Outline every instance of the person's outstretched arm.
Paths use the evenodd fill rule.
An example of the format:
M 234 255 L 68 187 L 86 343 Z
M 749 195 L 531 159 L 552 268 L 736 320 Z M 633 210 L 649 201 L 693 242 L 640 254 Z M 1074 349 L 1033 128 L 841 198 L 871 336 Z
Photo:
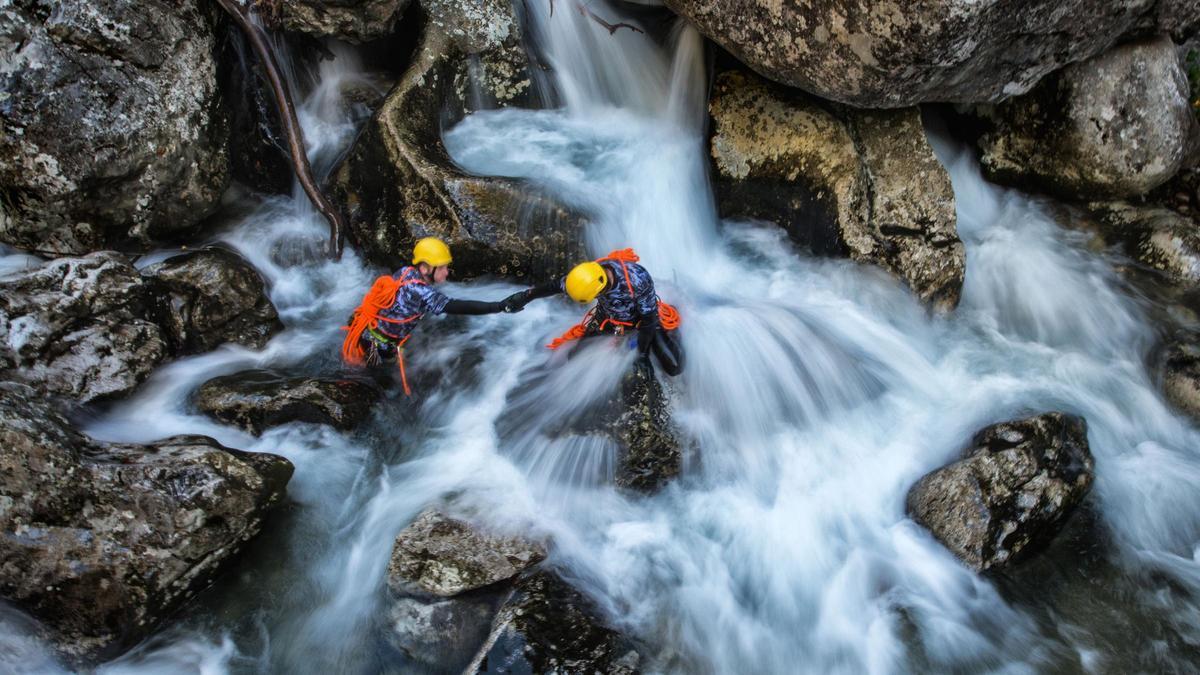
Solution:
M 502 312 L 512 313 L 521 311 L 526 303 L 525 296 L 525 291 L 519 291 L 500 301 L 492 302 L 458 299 L 449 299 L 442 309 L 442 313 L 461 315 L 484 315 Z
M 563 287 L 563 277 L 558 277 L 539 285 L 531 287 L 521 292 L 524 297 L 525 303 L 538 299 L 552 296 L 564 292 Z

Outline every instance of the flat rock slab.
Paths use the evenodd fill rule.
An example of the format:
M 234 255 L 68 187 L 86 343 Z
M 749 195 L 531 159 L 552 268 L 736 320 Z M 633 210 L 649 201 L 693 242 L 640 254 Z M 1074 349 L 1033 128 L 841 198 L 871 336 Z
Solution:
M 526 569 L 545 559 L 546 551 L 542 544 L 518 538 L 498 536 L 486 533 L 466 522 L 446 515 L 434 509 L 428 509 L 397 536 L 388 569 L 388 586 L 396 593 L 447 598 L 513 578 Z
M 907 498 L 908 513 L 965 563 L 977 571 L 1001 567 L 1045 544 L 1056 535 L 1069 515 L 1088 493 L 1093 480 L 1093 459 L 1087 444 L 1086 422 L 1082 418 L 1056 412 L 990 426 L 977 434 L 961 460 L 925 475 L 910 489 Z
M 366 418 L 382 393 L 373 383 L 352 379 L 282 377 L 269 371 L 255 370 L 215 378 L 204 383 L 195 394 L 194 402 L 201 411 L 223 422 L 235 425 L 257 435 L 270 427 L 295 422 L 326 424 L 342 430 L 352 429 Z

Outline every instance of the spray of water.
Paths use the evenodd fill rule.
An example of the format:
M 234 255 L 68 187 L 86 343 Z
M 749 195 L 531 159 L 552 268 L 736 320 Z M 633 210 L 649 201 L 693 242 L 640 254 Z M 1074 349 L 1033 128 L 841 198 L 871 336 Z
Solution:
M 576 429 L 590 406 L 612 394 L 631 356 L 619 343 L 568 360 L 540 346 L 579 317 L 567 303 L 543 300 L 518 315 L 445 320 L 427 327 L 412 341 L 417 399 L 389 398 L 365 427 L 350 436 L 307 425 L 288 425 L 254 439 L 192 413 L 186 398 L 206 378 L 255 366 L 333 373 L 337 327 L 374 273 L 349 253 L 341 264 L 277 255 L 284 243 L 324 236 L 304 199 L 266 199 L 223 237 L 264 272 L 288 329 L 259 353 L 230 347 L 163 367 L 132 399 L 91 424 L 87 432 L 111 440 L 146 441 L 173 433 L 207 433 L 234 447 L 285 454 L 298 468 L 289 490 L 296 507 L 247 557 L 248 579 L 226 580 L 171 630 L 102 670 L 110 672 L 374 672 L 415 667 L 381 646 L 384 570 L 394 536 L 421 508 L 448 494 L 493 525 L 553 539 L 551 564 L 566 570 L 619 627 L 648 645 L 648 670 L 683 672 L 836 672 L 1185 669 L 1198 644 L 1200 434 L 1165 406 L 1143 364 L 1153 339 L 1139 302 L 1079 238 L 1056 227 L 1042 203 L 983 182 L 973 157 L 952 143 L 932 139 L 952 178 L 968 261 L 962 307 L 950 318 L 931 318 L 900 285 L 872 268 L 800 255 L 771 223 L 719 222 L 706 176 L 704 59 L 699 35 L 682 25 L 661 36 L 603 29 L 583 16 L 527 2 L 535 41 L 551 64 L 562 109 L 478 111 L 445 134 L 446 148 L 470 172 L 526 178 L 589 213 L 591 250 L 636 247 L 665 298 L 682 309 L 689 369 L 669 387 L 675 422 L 695 457 L 684 476 L 653 497 L 632 497 L 610 488 L 614 449 L 608 440 Z M 1032 601 L 1013 596 L 964 568 L 904 514 L 904 493 L 920 475 L 949 461 L 977 428 L 1005 418 L 1053 408 L 1086 416 L 1098 475 L 1093 500 L 1106 550 L 1087 575 L 1110 585 L 1099 591 L 1078 575 L 1067 575 Z M 301 114 L 319 168 L 347 142 L 353 126 L 336 92 L 358 73 L 350 53 L 323 65 Z M 14 620 L 1 616 L 5 662 L 48 660 Z M 501 297 L 512 285 L 480 283 L 450 289 L 465 297 Z M 622 21 L 622 7 L 595 1 L 590 10 Z

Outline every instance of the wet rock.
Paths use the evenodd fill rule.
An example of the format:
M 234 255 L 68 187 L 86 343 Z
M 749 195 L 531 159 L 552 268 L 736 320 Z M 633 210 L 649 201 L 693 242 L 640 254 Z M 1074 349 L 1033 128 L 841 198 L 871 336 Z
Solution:
M 266 514 L 282 500 L 293 469 L 284 457 L 231 450 L 204 436 L 179 436 L 148 445 L 102 444 L 81 436 L 31 388 L 13 383 L 0 383 L 0 544 L 0 595 L 43 622 L 62 653 L 85 659 L 108 657 L 148 634 L 159 622 L 209 583 L 240 546 L 259 532 Z
M 198 390 L 194 398 L 195 405 L 203 412 L 221 421 L 238 426 L 254 434 L 260 434 L 268 427 L 294 422 L 325 424 L 344 430 L 352 429 L 365 419 L 382 393 L 375 385 L 360 380 L 299 377 L 282 377 L 269 371 L 246 371 L 206 381 Z
M 1162 373 L 1163 388 L 1167 398 L 1173 405 L 1196 419 L 1200 419 L 1200 345 L 1193 340 L 1173 342 L 1166 347 Z
M 641 671 L 642 658 L 634 644 L 626 637 L 606 626 L 595 604 L 552 572 L 538 572 L 520 581 L 513 597 L 502 607 L 493 624 L 491 635 L 474 660 L 464 672 L 500 672 L 633 674 Z
M 174 350 L 186 354 L 208 351 L 227 341 L 257 349 L 263 347 L 283 326 L 273 305 L 267 296 L 263 279 L 253 267 L 234 252 L 219 248 L 205 248 L 175 256 L 143 270 L 143 274 L 163 288 L 162 312 L 164 325 Z
M 666 5 L 693 22 L 706 35 L 760 74 L 829 99 L 861 107 L 886 108 L 910 106 L 922 102 L 993 102 L 1028 91 L 1047 73 L 1102 52 L 1128 35 L 1189 30 L 1200 21 L 1200 6 L 1192 0 L 1115 0 L 1101 4 L 1084 0 L 1033 0 L 1021 4 L 1018 11 L 1006 3 L 965 0 L 931 0 L 917 4 L 853 0 L 666 0 Z
M 618 460 L 615 482 L 618 486 L 646 493 L 655 492 L 679 475 L 682 469 L 682 454 L 672 423 L 669 403 L 661 385 L 649 367 L 637 367 L 632 370 L 622 383 L 616 420 L 611 424 L 610 431 L 623 450 Z
M 1170 209 L 1152 206 L 1142 207 L 1122 202 L 1091 203 L 1087 206 L 1099 226 L 1099 233 L 1106 243 L 1122 245 L 1126 254 L 1149 267 L 1162 272 L 1168 281 L 1187 289 L 1200 288 L 1200 234 L 1194 221 Z
M 351 234 L 368 257 L 384 265 L 407 257 L 416 238 L 438 235 L 453 247 L 456 272 L 461 274 L 546 275 L 582 257 L 582 217 L 521 181 L 467 175 L 455 166 L 442 143 L 441 129 L 474 108 L 528 104 L 532 88 L 528 62 L 521 46 L 521 28 L 508 1 L 498 0 L 463 3 L 446 0 L 425 0 L 419 4 L 425 16 L 424 31 L 409 68 L 367 125 L 331 178 L 331 194 L 347 217 Z
M 1085 420 L 1061 413 L 1047 413 L 1039 416 L 997 424 L 980 431 L 963 454 L 963 459 L 923 476 L 907 493 L 908 513 L 969 567 L 979 571 L 998 568 L 1016 561 L 1053 538 L 1074 508 L 1083 500 L 1093 482 L 1093 461 L 1087 442 Z
M 539 543 L 518 538 L 499 536 L 484 532 L 468 523 L 429 508 L 397 536 L 388 568 L 388 586 L 394 593 L 447 598 L 509 580 L 546 557 L 545 548 Z
M 945 311 L 958 305 L 964 273 L 964 250 L 957 235 L 953 193 L 948 176 L 928 145 L 918 110 L 879 111 L 829 110 L 807 97 L 777 87 L 746 73 L 729 71 L 719 74 L 709 103 L 714 125 L 711 147 L 718 204 L 722 217 L 762 219 L 778 223 L 786 229 L 793 240 L 819 255 L 847 255 L 855 260 L 878 264 L 906 283 L 921 300 Z
M 1015 98 L 985 112 L 985 120 L 991 127 L 980 139 L 983 171 L 992 180 L 1040 189 L 1072 199 L 1115 199 L 1146 193 L 1170 179 L 1185 163 L 1193 136 L 1197 135 L 1197 122 L 1190 105 L 1188 81 L 1170 38 L 1161 37 L 1121 46 L 1085 62 L 1072 65 L 1046 79 L 1027 95 Z
M 81 258 L 61 258 L 36 268 L 0 277 L 0 377 L 23 380 L 43 394 L 65 397 L 80 403 L 124 395 L 141 383 L 168 355 L 168 342 L 156 320 L 156 289 L 119 254 L 103 251 Z
M 143 2 L 14 0 L 0 10 L 0 88 L 0 240 L 21 247 L 57 254 L 83 254 L 103 248 L 147 249 L 153 242 L 187 233 L 215 208 L 228 180 L 227 131 L 217 89 L 214 35 L 215 9 L 205 4 L 147 0 Z
M 300 32 L 319 37 L 331 37 L 353 43 L 361 43 L 390 35 L 410 0 L 280 0 L 277 24 L 286 30 Z
M 409 597 L 399 598 L 392 603 L 388 616 L 389 629 L 387 636 L 388 642 L 408 657 L 436 672 L 460 672 L 471 656 L 487 638 L 494 618 L 503 597 L 509 594 L 505 592 L 475 593 L 448 599 L 430 601 Z
M 224 104 L 229 125 L 227 152 L 229 156 L 231 178 L 256 191 L 269 194 L 289 194 L 295 180 L 285 141 L 281 135 L 281 125 L 269 84 L 259 74 L 257 58 L 237 26 L 231 20 L 225 22 L 219 35 L 218 84 L 224 95 Z

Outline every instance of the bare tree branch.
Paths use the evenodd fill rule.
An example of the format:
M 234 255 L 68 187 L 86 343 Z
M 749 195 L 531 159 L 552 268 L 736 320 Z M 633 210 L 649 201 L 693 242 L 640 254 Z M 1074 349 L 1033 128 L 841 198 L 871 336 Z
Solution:
M 303 132 L 297 118 L 291 96 L 265 34 L 250 19 L 245 9 L 234 0 L 215 0 L 237 24 L 255 51 L 264 74 L 271 85 L 286 139 L 292 165 L 298 180 L 315 209 L 330 223 L 329 253 L 335 258 L 340 258 L 342 252 L 344 224 L 341 214 L 326 198 L 313 175 L 305 150 Z
M 580 14 L 591 19 L 609 31 L 610 35 L 615 34 L 618 29 L 625 28 L 637 33 L 645 33 L 639 28 L 625 22 L 611 23 L 592 13 L 590 9 L 582 3 L 577 3 L 577 8 Z M 552 9 L 554 0 L 550 0 Z

